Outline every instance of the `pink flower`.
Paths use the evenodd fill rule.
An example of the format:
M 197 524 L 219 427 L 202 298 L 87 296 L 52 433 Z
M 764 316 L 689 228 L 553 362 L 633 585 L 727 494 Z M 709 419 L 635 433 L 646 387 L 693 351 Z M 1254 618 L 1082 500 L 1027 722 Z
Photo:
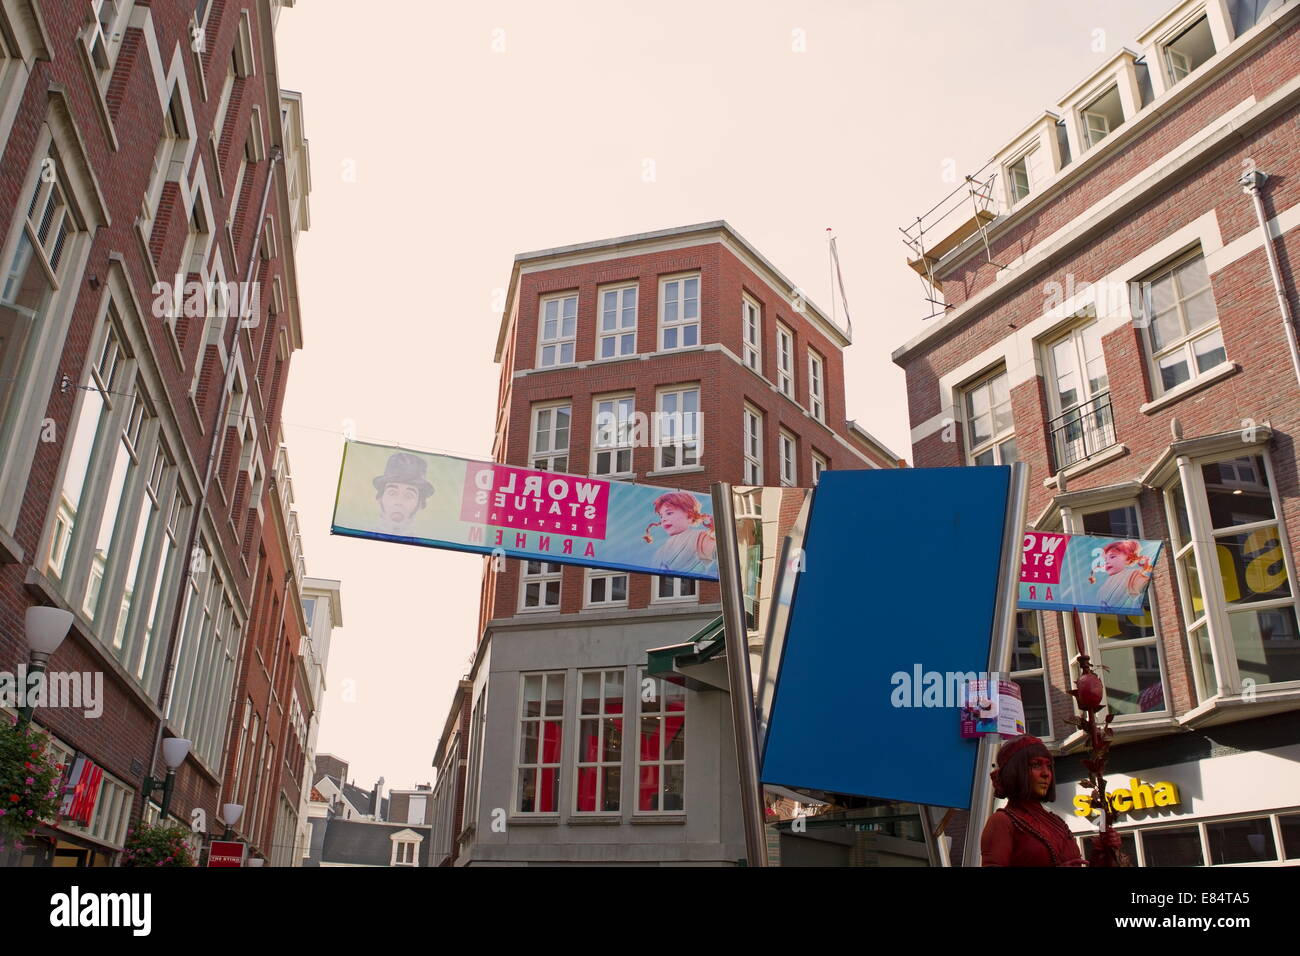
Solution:
M 25 780 L 25 785 L 30 786 L 35 785 L 35 779 L 29 776 Z

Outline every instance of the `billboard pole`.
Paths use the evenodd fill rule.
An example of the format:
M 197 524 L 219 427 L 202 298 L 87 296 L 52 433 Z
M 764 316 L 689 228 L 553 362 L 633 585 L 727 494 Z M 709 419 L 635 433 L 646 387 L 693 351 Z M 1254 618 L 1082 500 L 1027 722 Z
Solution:
M 991 643 L 987 667 L 990 681 L 1008 665 L 1014 638 L 1016 605 L 1018 600 L 1022 542 L 1028 486 L 1028 466 L 1017 461 L 1011 465 L 999 574 L 999 582 L 994 614 L 994 638 Z M 989 773 L 1001 741 L 999 734 L 985 734 L 979 739 L 968 826 L 965 835 L 962 862 L 963 867 L 979 866 L 982 831 L 992 811 L 992 785 Z
M 752 679 L 743 601 L 744 597 L 731 486 L 724 482 L 713 482 L 711 487 L 729 683 L 729 688 L 739 774 L 740 796 L 748 866 L 768 866 L 762 790 L 759 781 Z

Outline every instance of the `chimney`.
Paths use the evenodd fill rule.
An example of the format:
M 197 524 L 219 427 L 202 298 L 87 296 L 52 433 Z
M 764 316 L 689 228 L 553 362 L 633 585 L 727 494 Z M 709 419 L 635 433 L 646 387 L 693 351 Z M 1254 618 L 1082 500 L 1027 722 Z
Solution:
M 376 782 L 372 797 L 370 811 L 371 818 L 376 821 L 382 820 L 381 812 L 382 804 L 382 793 L 385 779 L 381 776 Z

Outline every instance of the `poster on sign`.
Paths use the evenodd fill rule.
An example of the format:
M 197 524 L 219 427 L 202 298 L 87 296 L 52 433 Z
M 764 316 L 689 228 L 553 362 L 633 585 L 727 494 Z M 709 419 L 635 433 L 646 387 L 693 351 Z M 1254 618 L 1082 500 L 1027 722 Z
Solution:
M 1026 731 L 1023 704 L 1019 685 L 1013 681 L 988 678 L 968 681 L 965 688 L 965 698 L 960 711 L 960 724 L 961 736 L 968 739 L 988 734 L 999 734 L 1005 737 L 1022 736 Z
M 334 534 L 517 558 L 708 580 L 717 580 L 716 542 L 709 495 L 682 490 L 614 481 L 412 451 L 392 446 L 350 441 L 345 446 L 331 530 Z
M 1091 536 L 1049 532 L 1027 531 L 1023 535 L 1018 607 L 1027 610 L 1051 610 L 1134 616 L 1143 614 L 1146 592 L 1162 547 L 1161 541 Z

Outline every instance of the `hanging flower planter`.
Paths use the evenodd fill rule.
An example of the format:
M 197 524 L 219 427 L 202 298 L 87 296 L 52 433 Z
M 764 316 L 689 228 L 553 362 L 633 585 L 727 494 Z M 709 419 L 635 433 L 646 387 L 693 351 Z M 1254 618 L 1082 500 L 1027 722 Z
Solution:
M 31 836 L 40 823 L 54 820 L 59 806 L 59 785 L 64 768 L 51 751 L 48 736 L 37 728 L 14 718 L 8 721 L 0 720 L 0 855 L 12 850 L 22 851 L 24 839 Z

